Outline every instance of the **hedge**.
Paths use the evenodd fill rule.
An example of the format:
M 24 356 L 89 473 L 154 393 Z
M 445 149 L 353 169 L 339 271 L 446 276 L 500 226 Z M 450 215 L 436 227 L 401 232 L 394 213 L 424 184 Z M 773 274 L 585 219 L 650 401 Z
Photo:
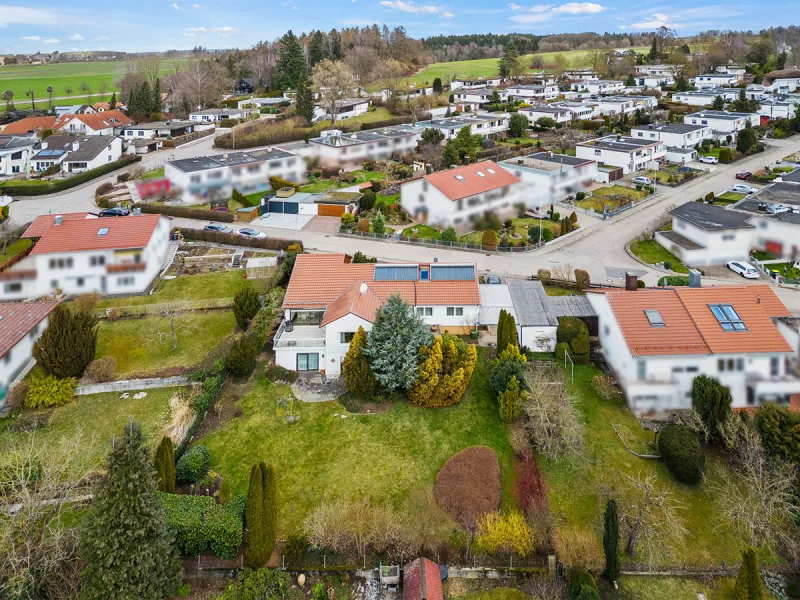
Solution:
M 301 185 L 275 176 L 270 176 L 269 179 L 270 184 L 274 190 L 278 190 L 287 187 L 292 188 L 299 192 Z
M 189 378 L 203 383 L 201 392 L 192 398 L 192 408 L 195 414 L 195 418 L 183 438 L 175 449 L 176 460 L 180 458 L 186 450 L 189 443 L 199 430 L 204 420 L 206 413 L 216 399 L 224 383 L 227 373 L 225 365 L 225 358 L 223 357 L 214 362 L 211 368 L 200 370 L 190 374 Z
M 657 285 L 661 287 L 665 285 L 672 287 L 687 286 L 689 285 L 689 276 L 662 276 L 658 281 Z
M 367 122 L 361 124 L 361 131 L 371 130 L 394 126 L 411 123 L 413 120 L 411 116 L 403 116 L 366 123 Z M 431 114 L 428 113 L 421 115 L 419 120 L 427 120 L 431 118 Z
M 658 444 L 662 459 L 669 470 L 678 481 L 688 484 L 696 484 L 701 480 L 705 464 L 705 456 L 696 434 L 684 426 L 671 423 L 660 432 Z
M 212 211 L 204 209 L 179 206 L 173 206 L 150 204 L 143 204 L 137 206 L 142 213 L 151 214 L 161 214 L 176 217 L 214 221 L 229 223 L 234 222 L 235 214 L 231 212 Z
M 34 196 L 50 194 L 70 189 L 116 170 L 142 160 L 141 156 L 125 157 L 118 160 L 104 165 L 98 168 L 81 173 L 65 179 L 58 180 L 36 185 L 17 185 L 9 184 L 0 186 L 0 194 L 4 194 L 12 196 Z
M 183 454 L 177 462 L 176 467 L 176 478 L 179 483 L 196 483 L 206 476 L 210 467 L 210 454 L 208 450 L 205 446 L 195 446 Z
M 585 324 L 578 317 L 558 317 L 557 338 L 557 342 L 564 342 L 571 343 L 581 330 L 585 328 Z
M 208 548 L 218 557 L 231 559 L 236 558 L 243 539 L 243 520 L 240 514 L 240 503 L 233 501 L 224 505 L 218 504 L 214 498 L 209 496 L 179 495 L 157 492 L 155 493 L 164 511 L 166 527 L 173 533 L 179 551 L 185 555 L 196 556 Z
M 279 238 L 251 238 L 232 233 L 219 232 L 188 228 L 177 228 L 172 231 L 180 231 L 185 237 L 193 240 L 200 241 L 269 250 L 288 250 L 290 246 L 297 245 L 297 251 L 302 252 L 302 243 L 298 240 L 290 240 Z

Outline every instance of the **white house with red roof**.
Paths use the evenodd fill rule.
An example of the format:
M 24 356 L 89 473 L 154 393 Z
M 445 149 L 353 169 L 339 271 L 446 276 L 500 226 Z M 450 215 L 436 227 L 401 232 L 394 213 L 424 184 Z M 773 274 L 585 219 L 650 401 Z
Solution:
M 451 227 L 461 230 L 472 230 L 476 221 L 487 214 L 510 215 L 516 213 L 515 205 L 523 201 L 520 195 L 520 178 L 489 160 L 437 172 L 403 183 L 401 187 L 401 202 L 404 209 L 416 220 L 442 228 Z
M 800 393 L 800 381 L 787 366 L 795 359 L 794 351 L 778 322 L 779 318 L 789 317 L 790 313 L 768 285 L 628 290 L 592 290 L 587 296 L 599 319 L 599 338 L 606 361 L 623 390 L 630 408 L 640 414 L 692 408 L 691 388 L 694 378 L 700 375 L 711 377 L 730 389 L 733 408 L 757 407 L 766 402 L 788 404 L 791 395 Z
M 14 302 L 12 303 L 0 303 L 0 408 L 2 408 L 5 398 L 12 383 L 30 361 L 32 357 L 33 345 L 48 325 L 48 316 L 57 305 L 57 302 Z
M 124 217 L 100 218 L 90 213 L 71 213 L 62 215 L 43 215 L 36 218 L 21 237 L 33 239 L 34 245 L 29 255 L 8 270 L 0 274 L 0 301 L 43 297 L 59 291 L 64 294 L 73 295 L 95 292 L 106 294 L 132 294 L 144 292 L 162 269 L 169 242 L 170 228 L 168 220 L 160 215 L 132 215 Z
M 277 332 L 273 342 L 276 364 L 294 371 L 325 371 L 327 377 L 338 377 L 353 334 L 361 327 L 370 331 L 378 310 L 390 296 L 399 294 L 435 332 L 468 333 L 477 323 L 480 298 L 476 269 L 473 263 L 448 264 L 435 262 L 428 264 L 359 264 L 351 262 L 351 257 L 343 254 L 298 255 L 283 302 L 284 320 Z
M 102 113 L 86 114 L 67 114 L 59 117 L 53 126 L 54 130 L 73 135 L 113 135 L 120 132 L 123 127 L 135 123 L 132 119 L 118 110 L 109 110 Z

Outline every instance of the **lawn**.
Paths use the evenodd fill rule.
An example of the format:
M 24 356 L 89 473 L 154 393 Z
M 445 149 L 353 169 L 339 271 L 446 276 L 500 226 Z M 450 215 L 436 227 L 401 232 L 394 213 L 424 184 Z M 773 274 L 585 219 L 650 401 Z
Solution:
M 0 264 L 4 263 L 30 247 L 33 242 L 29 239 L 20 239 L 6 246 L 6 253 L 0 252 Z M 0 250 L 2 247 L 0 244 Z
M 111 356 L 117 360 L 116 379 L 152 376 L 158 373 L 174 370 L 180 371 L 192 367 L 204 359 L 220 342 L 233 333 L 235 322 L 232 310 L 217 310 L 203 313 L 197 312 L 185 313 L 175 318 L 178 342 L 177 349 L 173 351 L 168 318 L 159 316 L 111 321 L 105 320 L 100 323 L 97 344 L 96 357 Z
M 373 122 L 396 118 L 398 116 L 393 114 L 385 107 L 376 107 L 376 109 L 355 117 L 345 119 L 337 122 L 337 126 L 342 126 L 348 123 L 373 123 Z M 325 120 L 318 123 L 321 126 L 330 126 L 330 120 Z
M 93 462 L 91 468 L 101 467 L 104 459 L 111 446 L 110 442 L 111 436 L 120 435 L 129 418 L 141 423 L 145 438 L 152 442 L 160 438 L 161 432 L 170 419 L 169 401 L 172 396 L 181 392 L 182 388 L 147 389 L 147 396 L 138 400 L 133 398 L 133 391 L 127 399 L 120 399 L 120 392 L 78 396 L 69 404 L 52 410 L 51 417 L 45 426 L 39 428 L 33 433 L 12 431 L 15 420 L 34 414 L 39 411 L 24 410 L 21 417 L 12 417 L 0 420 L 0 456 L 10 447 L 24 443 L 34 436 L 38 447 L 52 450 L 55 461 L 64 459 L 59 452 L 62 442 L 69 440 L 77 442 L 79 447 Z
M 484 590 L 471 592 L 464 594 L 458 594 L 448 593 L 446 597 L 456 600 L 528 600 L 529 597 L 519 589 L 507 587 L 500 587 L 489 590 Z M 447 587 L 454 585 L 451 579 Z
M 758 261 L 773 260 L 778 258 L 778 257 L 766 252 L 758 250 L 753 250 L 751 253 L 756 260 Z
M 716 197 L 713 202 L 716 205 L 728 205 L 739 201 L 743 199 L 746 195 L 746 194 L 729 191 Z
M 633 254 L 646 263 L 651 265 L 668 261 L 672 263 L 672 270 L 678 273 L 688 274 L 688 269 L 681 261 L 655 240 L 639 240 L 630 243 L 630 250 Z
M 529 232 L 531 228 L 535 228 L 539 226 L 540 222 L 539 218 L 525 217 L 512 218 L 512 228 L 513 232 L 519 234 L 522 238 L 513 239 L 509 241 L 528 240 Z M 458 241 L 463 243 L 478 244 L 482 244 L 483 231 L 474 231 L 459 237 Z M 554 234 L 554 239 L 560 235 L 560 223 L 546 219 L 542 219 L 541 222 L 542 227 L 551 229 Z M 502 238 L 502 231 L 498 233 L 498 239 Z M 562 217 L 569 215 L 562 213 Z
M 568 288 L 552 284 L 543 284 L 545 292 L 548 296 L 560 296 L 585 295 L 585 291 L 579 291 L 573 288 Z
M 438 471 L 447 459 L 464 448 L 481 443 L 498 451 L 502 471 L 504 506 L 514 506 L 512 454 L 505 425 L 501 424 L 488 382 L 488 363 L 479 359 L 467 392 L 460 403 L 449 408 L 419 409 L 403 401 L 395 402 L 386 412 L 369 415 L 347 415 L 339 402 L 307 403 L 294 401 L 289 413 L 299 418 L 299 422 L 287 424 L 285 410 L 278 407 L 278 401 L 289 394 L 288 386 L 270 383 L 261 373 L 255 378 L 253 388 L 237 402 L 242 415 L 199 440 L 210 449 L 213 470 L 231 479 L 236 493 L 246 493 L 250 465 L 262 459 L 275 465 L 278 479 L 279 532 L 281 536 L 297 531 L 305 515 L 323 499 L 354 499 L 365 495 L 375 502 L 387 502 L 399 509 L 412 492 L 431 487 Z
M 772 263 L 764 265 L 765 268 L 770 271 L 775 271 L 789 279 L 800 279 L 800 269 L 794 268 L 794 262 L 784 262 L 782 263 Z
M 427 225 L 413 225 L 406 228 L 400 233 L 403 236 L 415 238 L 442 240 L 441 232 L 437 229 Z M 412 231 L 417 228 L 417 231 Z
M 333 181 L 329 179 L 319 179 L 309 183 L 300 187 L 300 192 L 316 193 L 320 193 L 326 191 L 333 185 Z
M 643 198 L 647 195 L 647 191 L 616 184 L 610 186 L 597 189 L 592 191 L 592 195 L 575 202 L 576 206 L 580 207 L 586 210 L 593 209 L 597 212 L 602 213 L 606 206 L 610 206 L 612 210 L 629 203 Z
M 264 293 L 268 284 L 267 279 L 243 279 L 244 270 L 232 270 L 217 273 L 188 275 L 182 275 L 172 280 L 162 280 L 154 294 L 103 299 L 97 305 L 98 310 L 114 307 L 125 309 L 123 307 L 157 304 L 175 301 L 188 301 L 222 299 L 232 299 L 238 290 L 245 285 L 251 285 L 257 288 L 260 293 Z
M 386 180 L 386 175 L 379 171 L 367 171 L 362 169 L 348 173 L 356 178 L 355 183 L 340 183 L 339 187 L 349 187 L 359 183 L 376 180 Z M 334 184 L 333 179 L 327 179 L 319 178 L 311 181 L 300 188 L 301 192 L 320 193 L 329 190 Z
M 613 423 L 623 433 L 628 444 L 640 452 L 652 453 L 653 432 L 644 431 L 622 399 L 603 401 L 593 392 L 591 381 L 600 371 L 593 367 L 575 365 L 575 382 L 568 385 L 576 400 L 576 406 L 585 423 L 584 444 L 584 459 L 578 462 L 567 460 L 540 462 L 547 481 L 550 510 L 555 522 L 585 529 L 602 539 L 602 513 L 606 494 L 611 493 L 623 498 L 631 487 L 629 477 L 655 475 L 659 486 L 671 488 L 686 508 L 681 513 L 681 520 L 688 533 L 683 543 L 677 546 L 675 564 L 685 563 L 689 566 L 717 565 L 723 563 L 736 564 L 741 561 L 741 550 L 745 543 L 731 528 L 718 521 L 713 497 L 707 493 L 705 485 L 689 486 L 677 483 L 661 461 L 641 459 L 628 453 L 612 428 Z M 722 469 L 728 468 L 718 456 L 707 454 L 707 476 L 713 480 Z M 636 598 L 653 598 L 647 594 L 636 594 Z
M 164 178 L 164 169 L 162 166 L 161 168 L 155 169 L 144 173 L 141 178 L 145 180 L 150 179 Z

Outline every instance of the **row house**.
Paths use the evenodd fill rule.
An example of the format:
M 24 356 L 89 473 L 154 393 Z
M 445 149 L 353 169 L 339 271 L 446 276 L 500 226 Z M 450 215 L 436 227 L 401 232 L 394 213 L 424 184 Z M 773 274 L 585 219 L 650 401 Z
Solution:
M 500 102 L 506 102 L 509 97 L 508 89 L 488 88 L 476 89 L 463 89 L 453 93 L 454 101 L 458 103 L 465 103 L 473 105 L 484 106 L 491 103 L 496 92 Z
M 485 137 L 494 137 L 507 131 L 509 127 L 509 115 L 505 113 L 487 113 L 483 114 L 463 114 L 458 116 L 414 122 L 413 127 L 417 128 L 421 134 L 423 129 L 432 128 L 440 130 L 445 135 L 445 141 L 453 139 L 462 128 L 469 127 L 472 135 L 481 135 Z
M 377 161 L 390 159 L 394 156 L 405 156 L 413 153 L 417 145 L 418 131 L 410 127 L 394 127 L 375 130 L 345 133 L 340 130 L 324 130 L 319 137 L 310 138 L 299 153 L 307 159 L 313 158 L 317 159 L 321 167 L 339 167 L 345 169 L 360 169 L 365 160 Z
M 647 140 L 619 135 L 610 135 L 576 144 L 576 157 L 584 159 L 593 160 L 606 165 L 622 168 L 624 174 L 629 174 L 652 167 L 651 163 L 666 157 L 666 145 L 660 141 Z
M 538 119 L 543 117 L 552 119 L 555 123 L 570 123 L 573 119 L 573 112 L 566 107 L 554 105 L 539 105 L 519 109 L 518 112 L 526 116 L 531 124 L 535 123 Z
M 689 148 L 701 143 L 705 139 L 711 139 L 713 135 L 711 128 L 706 125 L 696 125 L 685 123 L 672 123 L 658 122 L 647 125 L 636 126 L 631 129 L 630 136 L 636 138 L 663 141 L 667 147 Z
M 28 170 L 38 142 L 38 138 L 35 135 L 29 134 L 27 135 L 0 135 L 0 177 L 8 177 L 25 174 Z
M 518 85 L 505 88 L 510 98 L 521 100 L 529 103 L 532 101 L 541 102 L 545 102 L 556 99 L 559 94 L 559 87 L 553 84 L 540 84 L 536 85 Z
M 587 189 L 591 186 L 598 173 L 597 161 L 544 151 L 540 151 L 529 155 L 508 159 L 497 164 L 519 179 L 518 190 L 515 194 L 526 207 L 540 209 L 563 200 L 568 196 Z
M 490 87 L 496 87 L 502 85 L 505 80 L 501 77 L 482 77 L 478 78 L 454 78 L 450 85 L 450 91 L 454 92 L 461 89 L 476 89 Z
M 708 73 L 706 74 L 699 75 L 689 81 L 698 89 L 698 90 L 728 86 L 733 86 L 738 85 L 742 78 L 741 75 L 724 73 Z
M 722 111 L 707 110 L 695 113 L 684 115 L 683 121 L 687 124 L 709 126 L 717 139 L 728 137 L 728 135 L 735 136 L 736 133 L 746 127 L 748 123 L 752 126 L 758 126 L 760 123 L 760 116 L 756 113 L 737 113 Z

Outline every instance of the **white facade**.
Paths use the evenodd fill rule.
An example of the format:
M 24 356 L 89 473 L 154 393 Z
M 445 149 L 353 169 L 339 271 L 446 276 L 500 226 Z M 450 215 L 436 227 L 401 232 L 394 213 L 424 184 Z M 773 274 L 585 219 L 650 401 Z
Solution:
M 600 116 L 601 115 L 599 102 L 585 101 L 581 103 L 571 102 L 567 102 L 551 105 L 551 106 L 559 108 L 563 107 L 571 112 L 574 120 L 590 120 Z
M 34 147 L 37 142 L 37 138 L 33 137 L 20 137 L 15 136 L 8 138 L 9 142 L 4 148 L 3 139 L 0 139 L 0 177 L 25 174 L 29 167 L 31 157 L 35 154 Z
M 632 128 L 630 133 L 631 137 L 649 140 L 656 140 L 664 142 L 665 146 L 672 147 L 683 148 L 692 147 L 700 143 L 705 139 L 710 139 L 714 136 L 710 127 L 704 126 L 688 127 L 684 124 L 657 123 L 651 125 L 637 126 Z M 687 132 L 686 129 L 692 129 Z
M 554 85 L 523 85 L 506 88 L 509 97 L 516 99 L 546 101 L 557 99 L 559 92 L 558 86 Z
M 674 78 L 676 74 L 676 68 L 674 65 L 659 64 L 647 65 L 636 66 L 639 73 L 653 76 L 664 76 Z
M 764 87 L 771 92 L 783 94 L 795 92 L 800 88 L 800 77 L 789 77 L 785 78 L 777 78 L 769 85 Z
M 446 142 L 455 137 L 462 128 L 468 126 L 472 135 L 489 136 L 505 132 L 509 127 L 509 113 L 482 113 L 480 114 L 463 114 L 458 116 L 426 121 L 417 121 L 413 126 L 419 130 L 420 137 L 425 128 L 437 128 L 444 134 Z
M 67 115 L 63 121 L 59 121 L 58 133 L 74 135 L 105 135 L 109 136 L 114 134 L 114 125 L 110 123 L 99 123 L 99 121 L 92 120 L 92 123 L 96 123 L 96 127 L 85 123 L 79 115 Z
M 581 158 L 616 167 L 622 168 L 624 174 L 629 174 L 649 167 L 649 163 L 666 157 L 666 145 L 662 142 L 658 141 L 650 143 L 635 138 L 618 136 L 607 136 L 586 142 L 576 144 L 576 157 Z
M 702 111 L 684 116 L 684 123 L 696 125 L 705 125 L 711 128 L 714 132 L 729 133 L 735 133 L 745 128 L 748 122 L 753 126 L 758 126 L 760 123 L 760 116 L 756 113 L 732 113 L 720 111 Z
M 468 79 L 454 79 L 450 85 L 450 91 L 453 92 L 460 89 L 474 89 L 498 86 L 502 84 L 504 80 L 500 77 L 494 77 L 490 78 Z
M 531 124 L 534 124 L 538 119 L 543 117 L 552 119 L 557 123 L 567 123 L 572 121 L 573 117 L 572 111 L 565 107 L 547 106 L 532 106 L 534 107 L 522 108 L 517 112 L 526 116 Z
M 478 104 L 482 105 L 491 103 L 493 97 L 496 91 L 501 103 L 508 100 L 508 93 L 505 89 L 482 88 L 480 89 L 464 89 L 454 92 L 454 102 L 464 102 Z
M 711 106 L 717 96 L 722 98 L 725 103 L 738 99 L 738 91 L 734 91 L 718 88 L 714 88 L 704 91 L 697 91 L 679 92 L 672 95 L 673 102 L 685 104 L 692 106 Z
M 593 160 L 582 160 L 575 157 L 544 152 L 539 152 L 523 157 L 513 158 L 502 162 L 498 165 L 516 176 L 520 181 L 516 194 L 527 208 L 546 208 L 551 204 L 565 199 L 569 195 L 586 190 L 593 182 L 597 175 L 597 163 Z
M 48 326 L 49 320 L 49 316 L 45 316 L 42 320 L 37 323 L 12 347 L 7 351 L 4 355 L 0 356 L 0 408 L 2 408 L 5 398 L 9 390 L 11 384 L 22 371 L 32 358 L 33 347 L 35 343 Z
M 361 168 L 365 160 L 388 160 L 394 155 L 408 155 L 414 152 L 417 145 L 417 132 L 409 130 L 397 129 L 373 130 L 347 134 L 337 130 L 331 130 L 324 132 L 319 138 L 312 138 L 308 140 L 307 148 L 301 152 L 307 159 L 312 157 L 318 159 L 320 167 Z
M 701 248 L 696 248 L 691 244 L 681 244 L 670 238 L 673 234 L 669 232 L 656 232 L 654 239 L 683 262 L 692 267 L 724 264 L 729 261 L 739 261 L 748 262 L 753 229 L 749 228 L 734 228 L 722 230 L 706 230 L 680 218 L 673 216 L 673 232 L 683 236 Z
M 235 109 L 207 109 L 190 113 L 189 118 L 190 120 L 203 122 L 214 123 L 224 119 L 243 119 L 250 115 L 253 111 L 249 109 L 239 108 Z
M 738 84 L 741 78 L 740 75 L 733 74 L 713 73 L 708 74 L 699 75 L 692 80 L 691 81 L 698 90 L 709 88 L 714 88 L 722 86 L 733 86 Z
M 403 91 L 394 91 L 387 89 L 381 89 L 381 100 L 385 102 L 386 101 L 393 97 L 405 100 L 413 99 L 424 96 L 430 96 L 434 95 L 433 87 L 429 86 L 417 87 L 411 86 Z
M 596 81 L 583 81 L 572 84 L 572 89 L 578 91 L 585 91 L 591 94 L 605 94 L 618 93 L 623 91 L 625 86 L 623 81 L 611 80 L 598 80 Z
M 761 101 L 760 106 L 757 112 L 760 116 L 764 116 L 770 119 L 789 119 L 794 118 L 796 111 L 795 103 L 770 100 L 766 101 Z
M 675 84 L 674 78 L 670 75 L 662 75 L 638 73 L 634 77 L 637 85 L 646 88 L 658 88 L 663 85 L 667 86 Z
M 72 156 L 80 150 L 80 142 L 73 143 L 73 151 L 68 153 L 65 159 L 61 162 L 62 166 L 62 171 L 66 173 L 79 173 L 94 169 L 115 161 L 122 157 L 122 139 L 118 137 L 108 138 L 108 144 L 92 157 L 86 156 L 79 158 Z

